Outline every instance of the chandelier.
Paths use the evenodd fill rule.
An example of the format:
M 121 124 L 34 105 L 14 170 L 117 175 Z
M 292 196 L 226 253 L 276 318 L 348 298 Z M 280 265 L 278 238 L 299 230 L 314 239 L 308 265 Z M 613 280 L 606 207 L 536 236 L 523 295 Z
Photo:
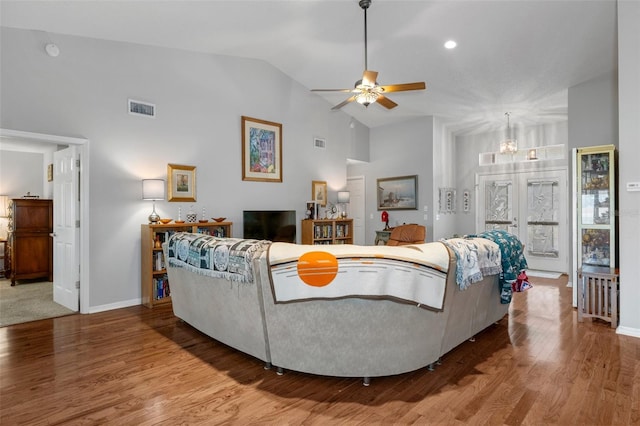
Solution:
M 517 140 L 513 137 L 510 126 L 510 113 L 506 111 L 505 115 L 507 118 L 507 128 L 506 137 L 500 144 L 500 154 L 512 154 L 516 153 L 518 149 L 517 146 Z

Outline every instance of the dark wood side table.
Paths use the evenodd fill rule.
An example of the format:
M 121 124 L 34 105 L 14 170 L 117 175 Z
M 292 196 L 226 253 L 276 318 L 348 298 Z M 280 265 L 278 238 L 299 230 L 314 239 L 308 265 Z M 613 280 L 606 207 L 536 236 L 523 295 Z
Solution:
M 578 285 L 578 321 L 582 322 L 584 318 L 596 318 L 610 322 L 612 328 L 617 328 L 619 316 L 619 270 L 613 268 L 593 266 L 584 266 L 578 270 L 578 275 L 581 279 Z
M 0 239 L 0 246 L 2 246 L 2 252 L 0 255 L 0 260 L 2 260 L 2 267 L 0 270 L 0 277 L 8 277 L 10 270 L 9 260 L 8 256 L 7 247 L 7 240 L 5 239 Z

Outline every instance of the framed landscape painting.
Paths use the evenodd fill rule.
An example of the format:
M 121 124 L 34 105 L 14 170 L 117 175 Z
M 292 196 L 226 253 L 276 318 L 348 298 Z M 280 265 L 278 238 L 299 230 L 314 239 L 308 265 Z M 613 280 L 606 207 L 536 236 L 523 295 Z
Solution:
M 168 201 L 173 202 L 196 202 L 196 167 L 194 166 L 179 165 L 175 164 L 168 164 L 167 172 L 168 180 Z
M 282 125 L 278 123 L 242 116 L 242 180 L 249 181 L 278 182 L 282 182 Z
M 417 210 L 417 175 L 383 178 L 377 180 L 377 210 Z

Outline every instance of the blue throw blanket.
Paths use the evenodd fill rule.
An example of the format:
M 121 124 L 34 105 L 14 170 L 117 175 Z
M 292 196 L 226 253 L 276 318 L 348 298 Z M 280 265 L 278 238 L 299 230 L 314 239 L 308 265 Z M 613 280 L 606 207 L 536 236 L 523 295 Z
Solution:
M 501 273 L 501 254 L 498 245 L 486 239 L 480 238 L 453 238 L 447 240 L 443 239 L 439 241 L 449 247 L 454 253 L 456 257 L 456 282 L 461 290 L 465 290 L 473 283 L 481 281 L 485 275 L 495 275 Z
M 519 239 L 515 236 L 503 230 L 486 231 L 476 235 L 469 235 L 466 237 L 475 237 L 484 238 L 492 241 L 500 246 L 502 271 L 500 275 L 501 301 L 504 305 L 510 303 L 512 295 L 512 283 L 516 281 L 519 273 L 523 270 L 529 269 L 524 253 L 524 247 Z

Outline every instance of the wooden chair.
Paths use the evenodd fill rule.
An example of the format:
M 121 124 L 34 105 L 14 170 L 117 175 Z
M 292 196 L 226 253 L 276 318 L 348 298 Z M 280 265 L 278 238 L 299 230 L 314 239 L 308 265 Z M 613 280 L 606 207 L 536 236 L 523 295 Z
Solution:
M 415 224 L 403 224 L 393 228 L 386 245 L 395 246 L 413 244 L 420 244 L 425 242 L 426 236 L 426 226 Z

